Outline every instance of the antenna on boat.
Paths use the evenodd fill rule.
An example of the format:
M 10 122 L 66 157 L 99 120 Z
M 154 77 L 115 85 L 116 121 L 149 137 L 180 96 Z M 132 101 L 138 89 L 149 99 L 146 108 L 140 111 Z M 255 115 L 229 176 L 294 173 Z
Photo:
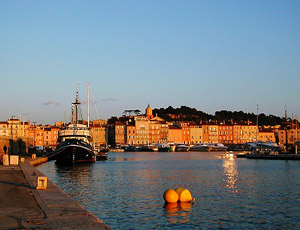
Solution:
M 89 95 L 89 82 L 87 82 L 87 117 L 88 129 L 90 126 L 90 110 Z

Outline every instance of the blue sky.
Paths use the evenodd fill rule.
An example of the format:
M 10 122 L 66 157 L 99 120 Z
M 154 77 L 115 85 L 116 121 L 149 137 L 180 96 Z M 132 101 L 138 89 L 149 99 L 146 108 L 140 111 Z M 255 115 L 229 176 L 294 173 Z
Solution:
M 285 103 L 287 103 L 289 116 L 300 115 L 300 1 L 167 1 L 61 1 L 25 1 L 5 0 L 0 2 L 0 59 L 1 101 L 0 120 L 6 120 L 12 116 L 25 115 L 26 120 L 52 124 L 58 120 L 70 119 L 71 105 L 75 98 L 76 80 L 80 85 L 80 100 L 86 100 L 86 81 L 90 82 L 92 99 L 95 103 L 91 107 L 91 119 L 98 119 L 95 106 L 101 119 L 106 119 L 112 116 L 121 116 L 124 109 L 139 109 L 144 111 L 149 102 L 152 108 L 189 106 L 211 114 L 219 110 L 243 111 L 256 113 L 256 105 L 259 104 L 259 113 L 284 116 Z M 82 105 L 82 112 L 85 118 L 86 105 Z

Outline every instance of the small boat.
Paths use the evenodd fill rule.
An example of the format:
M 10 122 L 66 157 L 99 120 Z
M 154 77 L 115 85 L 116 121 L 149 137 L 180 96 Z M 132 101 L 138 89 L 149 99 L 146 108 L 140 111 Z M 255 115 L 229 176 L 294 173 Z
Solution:
M 189 151 L 189 146 L 182 144 L 180 144 L 176 146 L 175 151 L 180 152 L 185 152 Z
M 212 147 L 212 146 L 207 145 L 209 144 L 202 143 L 200 143 L 196 145 L 191 147 L 190 150 L 190 151 L 194 151 L 207 152 L 211 151 Z

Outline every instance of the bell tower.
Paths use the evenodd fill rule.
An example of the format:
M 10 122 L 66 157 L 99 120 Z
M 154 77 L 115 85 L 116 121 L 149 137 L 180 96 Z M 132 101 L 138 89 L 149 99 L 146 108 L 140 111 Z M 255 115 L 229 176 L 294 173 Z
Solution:
M 148 120 L 152 119 L 153 117 L 152 109 L 148 103 L 148 106 L 145 111 L 146 117 L 147 115 Z

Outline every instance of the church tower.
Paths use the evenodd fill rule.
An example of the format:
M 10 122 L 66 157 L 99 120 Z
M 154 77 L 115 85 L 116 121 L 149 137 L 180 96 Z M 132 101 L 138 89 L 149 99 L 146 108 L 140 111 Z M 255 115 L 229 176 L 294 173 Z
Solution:
M 148 103 L 148 106 L 145 111 L 145 113 L 148 119 L 149 120 L 153 118 L 152 109 Z

